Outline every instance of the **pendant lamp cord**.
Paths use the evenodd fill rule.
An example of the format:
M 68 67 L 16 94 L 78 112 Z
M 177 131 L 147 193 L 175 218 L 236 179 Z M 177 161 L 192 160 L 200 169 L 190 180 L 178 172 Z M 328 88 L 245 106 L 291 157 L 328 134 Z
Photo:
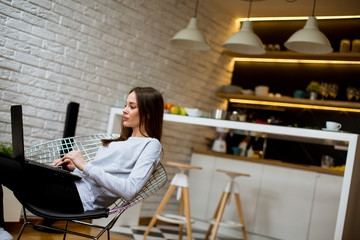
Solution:
M 252 0 L 248 1 L 250 2 L 249 4 L 248 17 L 248 21 L 250 17 L 250 15 L 252 4 Z
M 199 4 L 199 0 L 197 0 L 196 3 L 194 15 L 194 19 L 195 17 L 196 19 L 198 6 Z
M 315 12 L 316 0 L 314 0 L 313 6 L 313 10 L 312 15 L 314 18 L 315 14 L 314 15 Z

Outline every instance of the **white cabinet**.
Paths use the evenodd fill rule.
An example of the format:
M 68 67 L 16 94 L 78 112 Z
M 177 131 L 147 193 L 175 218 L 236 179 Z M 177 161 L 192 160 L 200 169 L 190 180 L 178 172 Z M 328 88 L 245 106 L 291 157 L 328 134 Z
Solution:
M 193 154 L 192 157 L 191 165 L 196 166 L 200 166 L 204 169 L 200 170 L 190 170 L 189 175 L 189 188 L 190 202 L 191 214 L 193 218 L 202 219 L 204 220 L 208 218 L 207 213 L 209 207 L 208 207 L 210 196 L 215 165 L 215 157 L 197 154 Z
M 343 177 L 323 174 L 318 174 L 317 177 L 315 192 L 314 196 L 312 214 L 310 224 L 309 235 L 308 240 L 321 240 L 334 239 L 334 236 L 339 203 L 340 199 L 342 182 L 343 182 Z
M 309 221 L 311 214 L 312 198 L 314 192 L 316 173 L 281 167 L 269 166 L 264 166 L 264 170 L 262 179 L 255 224 L 255 232 L 264 235 L 280 239 L 305 240 L 307 237 L 307 232 L 309 225 Z
M 189 171 L 191 212 L 193 218 L 205 221 L 213 215 L 224 187 L 229 178 L 223 173 L 216 172 L 216 168 L 250 174 L 250 177 L 237 177 L 236 180 L 239 184 L 244 217 L 247 231 L 276 239 L 323 240 L 333 239 L 335 230 L 343 177 L 277 166 L 219 157 L 208 155 L 192 153 L 191 165 L 202 166 L 203 170 Z M 236 210 L 236 206 L 233 200 L 225 207 L 223 219 L 239 222 Z

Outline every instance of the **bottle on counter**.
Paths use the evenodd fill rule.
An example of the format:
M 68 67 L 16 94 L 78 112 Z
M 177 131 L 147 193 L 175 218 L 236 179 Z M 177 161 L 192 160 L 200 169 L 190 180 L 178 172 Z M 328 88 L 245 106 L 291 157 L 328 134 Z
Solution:
M 247 146 L 247 142 L 245 139 L 241 141 L 239 145 L 239 148 L 240 156 L 247 156 L 246 154 L 247 150 L 246 152 Z
M 254 153 L 253 148 L 251 145 L 247 152 L 247 157 L 251 157 L 249 158 L 253 157 L 253 151 Z

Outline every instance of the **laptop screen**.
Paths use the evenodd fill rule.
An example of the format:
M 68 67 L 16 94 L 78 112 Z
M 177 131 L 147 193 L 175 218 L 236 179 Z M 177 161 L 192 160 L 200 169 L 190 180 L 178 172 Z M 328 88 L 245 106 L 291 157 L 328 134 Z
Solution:
M 11 117 L 12 133 L 12 137 L 13 157 L 14 159 L 21 162 L 24 162 L 25 158 L 24 151 L 24 147 L 23 128 L 22 109 L 22 105 L 12 105 L 11 108 Z

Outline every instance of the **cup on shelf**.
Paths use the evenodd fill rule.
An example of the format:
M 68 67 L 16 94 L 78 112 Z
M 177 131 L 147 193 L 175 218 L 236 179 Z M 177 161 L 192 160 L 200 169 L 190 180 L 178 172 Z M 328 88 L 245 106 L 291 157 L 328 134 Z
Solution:
M 334 131 L 338 131 L 342 126 L 341 124 L 336 122 L 330 121 L 326 121 L 326 129 Z
M 255 89 L 255 95 L 258 96 L 267 96 L 269 92 L 269 88 L 268 86 L 260 85 L 258 86 L 256 86 Z

